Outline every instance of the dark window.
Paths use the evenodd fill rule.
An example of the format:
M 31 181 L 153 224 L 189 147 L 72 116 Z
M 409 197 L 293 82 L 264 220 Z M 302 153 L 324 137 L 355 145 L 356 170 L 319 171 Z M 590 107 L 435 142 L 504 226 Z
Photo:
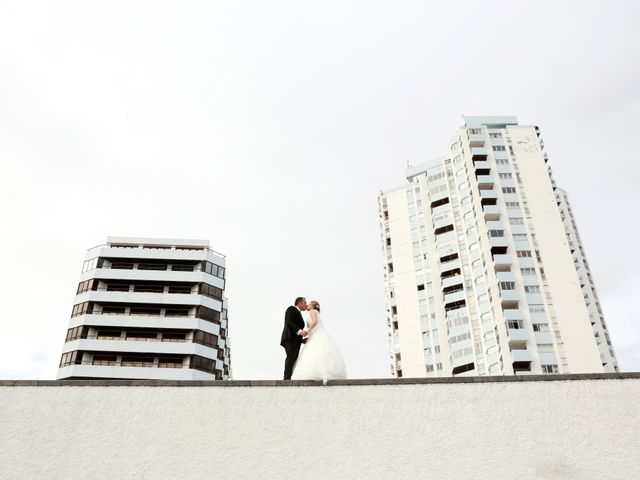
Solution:
M 183 361 L 182 357 L 160 356 L 159 361 L 158 368 L 183 368 Z
M 423 291 L 425 289 L 425 285 L 423 284 L 419 284 L 421 285 L 417 285 L 417 290 L 419 291 Z
M 68 329 L 67 335 L 65 341 L 67 342 L 75 340 L 82 338 L 87 338 L 88 327 L 84 326 L 79 326 L 74 328 Z
M 183 332 L 164 332 L 162 335 L 162 342 L 185 342 L 185 333 Z
M 431 208 L 434 209 L 439 206 L 444 205 L 450 203 L 450 201 L 448 197 L 445 197 L 445 198 L 438 200 L 435 201 L 431 203 Z
M 473 362 L 468 364 L 463 365 L 453 368 L 452 373 L 454 375 L 468 371 L 474 370 L 475 366 Z
M 74 305 L 72 312 L 71 317 L 73 317 L 85 314 L 89 314 L 93 313 L 93 303 L 91 302 L 82 302 L 84 303 Z
M 201 283 L 199 286 L 199 293 L 206 296 L 219 300 L 222 300 L 222 296 L 223 292 L 222 289 L 215 287 L 205 283 Z
M 116 355 L 111 355 L 99 354 L 101 355 L 93 354 L 92 365 L 111 366 L 116 365 L 116 359 L 117 359 Z
M 218 346 L 218 336 L 202 331 L 196 330 L 194 333 L 194 342 L 206 346 L 214 348 Z
M 192 290 L 192 286 L 187 284 L 187 285 L 181 284 L 183 285 L 170 285 L 168 289 L 168 293 L 185 294 L 190 294 Z
M 198 306 L 196 312 L 196 317 L 216 324 L 220 325 L 220 313 L 212 309 L 202 306 Z
M 123 355 L 122 357 L 121 366 L 130 367 L 153 367 L 154 363 L 154 356 L 138 355 Z
M 63 367 L 74 364 L 81 364 L 82 360 L 83 352 L 75 351 L 71 351 L 73 352 L 64 353 L 61 358 L 60 365 L 58 366 Z
M 213 359 L 210 359 L 196 355 L 192 355 L 190 359 L 190 368 L 201 370 L 210 373 L 214 373 L 214 369 L 215 363 Z
M 112 306 L 106 305 L 108 306 L 103 306 L 102 310 L 102 314 L 124 314 L 125 312 L 125 307 L 123 306 Z

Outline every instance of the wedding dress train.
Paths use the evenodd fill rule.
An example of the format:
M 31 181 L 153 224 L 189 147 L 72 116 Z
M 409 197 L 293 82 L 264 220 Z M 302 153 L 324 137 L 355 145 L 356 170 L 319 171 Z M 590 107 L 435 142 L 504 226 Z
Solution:
M 321 380 L 325 381 L 333 379 L 343 379 L 347 378 L 347 373 L 343 358 L 338 348 L 324 327 L 319 312 L 315 329 L 310 334 L 309 338 L 304 345 L 293 370 L 292 380 Z M 303 311 L 305 321 L 309 326 L 309 314 L 305 315 Z

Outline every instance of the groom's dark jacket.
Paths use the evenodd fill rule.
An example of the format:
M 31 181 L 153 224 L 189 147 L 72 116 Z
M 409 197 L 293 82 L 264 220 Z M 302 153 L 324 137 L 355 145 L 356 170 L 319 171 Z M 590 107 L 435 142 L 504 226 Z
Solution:
M 284 346 L 285 341 L 293 341 L 298 343 L 302 343 L 302 337 L 296 334 L 297 332 L 305 327 L 305 323 L 299 309 L 295 306 L 291 306 L 286 309 L 285 316 L 284 327 L 281 338 L 281 346 Z

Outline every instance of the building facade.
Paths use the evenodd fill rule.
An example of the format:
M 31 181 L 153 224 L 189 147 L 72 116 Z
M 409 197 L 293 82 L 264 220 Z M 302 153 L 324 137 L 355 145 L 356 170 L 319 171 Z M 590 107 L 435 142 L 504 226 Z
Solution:
M 227 301 L 224 295 L 226 272 L 226 257 L 210 249 L 209 241 L 138 238 L 109 237 L 106 244 L 88 250 L 81 273 L 60 363 L 57 378 L 102 378 L 188 380 L 228 379 L 231 374 L 228 335 Z
M 448 155 L 424 164 L 407 167 L 408 184 L 380 194 L 379 205 L 385 274 L 392 373 L 399 377 L 501 375 L 526 374 L 616 372 L 617 364 L 593 281 L 566 194 L 555 185 L 538 127 L 518 125 L 516 117 L 465 117 L 465 123 L 451 139 Z

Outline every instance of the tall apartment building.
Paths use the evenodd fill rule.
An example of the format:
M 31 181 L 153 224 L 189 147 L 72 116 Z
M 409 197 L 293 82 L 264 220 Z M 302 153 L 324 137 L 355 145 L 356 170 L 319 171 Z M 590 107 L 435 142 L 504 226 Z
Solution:
M 379 195 L 379 206 L 384 258 L 392 373 L 399 377 L 499 375 L 561 373 L 616 372 L 617 364 L 591 274 L 565 192 L 556 187 L 538 127 L 518 125 L 516 117 L 464 117 L 465 125 L 459 128 L 451 140 L 448 155 L 428 163 L 407 167 L 408 184 Z
M 88 250 L 80 277 L 57 378 L 99 378 L 188 380 L 227 379 L 230 375 L 230 353 L 228 339 L 227 301 L 224 296 L 225 280 L 225 257 L 211 250 L 209 242 L 204 240 L 187 240 L 109 237 L 106 244 Z

